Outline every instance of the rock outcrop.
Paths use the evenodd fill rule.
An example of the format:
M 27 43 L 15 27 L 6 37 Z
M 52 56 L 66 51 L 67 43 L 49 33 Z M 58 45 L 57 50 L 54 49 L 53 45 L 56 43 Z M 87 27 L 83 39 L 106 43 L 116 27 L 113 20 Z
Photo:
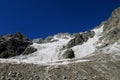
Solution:
M 120 39 L 119 35 L 120 37 L 120 7 L 116 9 L 112 12 L 112 13 L 111 17 L 106 21 L 103 23 L 104 25 L 103 29 L 104 27 L 103 31 L 103 35 L 102 33 L 103 37 L 101 39 L 104 43 L 108 43 L 111 44 L 115 42 Z
M 66 50 L 62 55 L 62 58 L 65 59 L 70 59 L 75 58 L 75 55 L 73 50 L 71 49 Z
M 75 38 L 74 37 L 71 41 L 70 40 L 66 46 L 68 48 L 69 48 L 73 47 L 77 45 L 81 45 L 85 42 L 87 42 L 89 38 L 93 38 L 95 34 L 95 32 L 93 31 L 87 31 L 87 32 L 79 34 L 80 33 L 74 34 Z
M 25 54 L 31 53 L 37 50 L 29 46 L 33 43 L 25 36 L 25 35 L 19 32 L 15 34 L 9 34 L 4 36 L 0 36 L 0 58 L 7 58 L 19 55 L 24 53 Z M 29 47 L 31 48 L 28 48 Z

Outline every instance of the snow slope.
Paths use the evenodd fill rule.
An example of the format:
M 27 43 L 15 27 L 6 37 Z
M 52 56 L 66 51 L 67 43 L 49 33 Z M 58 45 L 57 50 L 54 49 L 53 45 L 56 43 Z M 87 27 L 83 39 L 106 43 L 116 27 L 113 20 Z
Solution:
M 95 36 L 94 37 L 89 39 L 87 42 L 82 45 L 79 45 L 72 48 L 75 52 L 76 59 L 77 58 L 81 58 L 86 56 L 92 53 L 96 50 L 96 43 L 98 46 L 97 41 L 98 43 L 100 36 L 101 38 L 101 34 L 103 31 L 103 26 L 105 25 L 103 25 L 99 28 L 93 29 L 94 33 L 95 31 Z
M 67 39 L 59 39 L 59 41 L 51 43 L 39 44 L 34 43 L 32 46 L 38 49 L 38 51 L 30 55 L 26 56 L 26 59 L 23 59 L 23 62 L 29 62 L 32 63 L 30 62 L 35 63 L 40 63 L 49 62 L 53 61 L 58 60 L 60 52 L 60 48 L 61 50 L 64 44 L 65 46 L 69 40 L 70 39 L 65 40 Z
M 0 59 L 0 62 L 15 62 L 19 63 L 22 62 L 29 63 L 40 64 L 60 62 L 60 61 L 64 63 L 62 64 L 66 64 L 70 62 L 66 60 L 59 60 L 61 54 L 64 53 L 65 50 L 62 50 L 64 45 L 66 45 L 72 38 L 71 36 L 63 35 L 59 37 L 56 37 L 59 35 L 55 35 L 53 38 L 53 40 L 57 40 L 57 41 L 49 43 L 45 43 L 41 44 L 34 43 L 32 46 L 38 49 L 37 50 L 37 51 L 31 54 L 27 55 L 26 56 L 22 55 L 7 59 Z M 89 39 L 87 42 L 82 45 L 75 46 L 72 48 L 75 53 L 75 59 L 82 58 L 93 53 L 96 49 L 96 46 L 95 46 L 97 42 L 98 42 L 100 37 L 101 37 L 101 33 L 103 32 L 103 26 L 102 26 L 99 28 L 93 29 L 94 32 L 95 30 L 95 35 L 94 37 Z M 85 61 L 89 61 L 87 60 L 82 60 Z

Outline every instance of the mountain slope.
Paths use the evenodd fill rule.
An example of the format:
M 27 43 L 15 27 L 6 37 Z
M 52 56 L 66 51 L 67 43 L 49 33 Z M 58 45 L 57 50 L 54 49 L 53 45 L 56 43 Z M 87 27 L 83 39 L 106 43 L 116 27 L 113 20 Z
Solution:
M 31 54 L 27 55 L 20 55 L 6 59 L 0 59 L 0 74 L 1 80 L 6 80 L 9 78 L 12 80 L 16 79 L 17 80 L 120 80 L 120 31 L 120 7 L 113 11 L 111 16 L 108 20 L 104 22 L 98 27 L 90 31 L 86 32 L 79 33 L 71 35 L 69 34 L 58 34 L 56 35 L 43 40 L 39 39 L 35 40 L 33 45 L 30 45 L 33 47 L 37 49 L 37 51 Z M 69 51 L 71 48 L 74 53 L 75 56 L 71 57 L 73 58 L 68 57 L 64 58 L 64 53 L 68 56 L 70 56 L 66 52 L 67 50 L 71 54 Z M 91 36 L 90 32 L 94 31 L 95 35 Z M 30 64 L 25 64 L 28 63 Z
M 62 54 L 68 49 L 63 47 L 66 46 L 70 40 L 74 39 L 74 37 L 68 34 L 67 35 L 65 34 L 58 34 L 54 36 L 53 37 L 51 40 L 51 42 L 41 43 L 42 44 L 35 43 L 31 46 L 37 49 L 37 51 L 32 54 L 26 55 L 17 56 L 9 59 L 5 59 L 9 61 L 10 59 L 14 61 L 14 60 L 20 62 L 32 63 L 36 64 L 45 63 L 58 61 L 63 59 L 61 58 Z M 101 29 L 103 29 L 103 25 L 99 28 L 91 30 L 95 32 L 95 36 L 93 38 L 89 38 L 87 42 L 85 42 L 81 45 L 77 45 L 70 48 L 73 49 L 75 56 L 75 58 L 73 59 L 82 58 L 88 55 L 93 53 L 96 49 L 96 44 L 100 37 L 103 30 Z M 84 33 L 80 33 L 78 34 L 82 34 Z M 64 59 L 63 60 L 64 62 Z

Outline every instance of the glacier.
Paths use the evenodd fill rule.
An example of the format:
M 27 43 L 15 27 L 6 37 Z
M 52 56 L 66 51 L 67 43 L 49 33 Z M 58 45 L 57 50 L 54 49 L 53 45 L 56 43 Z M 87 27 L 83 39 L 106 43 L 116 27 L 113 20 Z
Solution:
M 53 39 L 51 40 L 57 40 L 57 41 L 49 43 L 43 43 L 41 44 L 33 43 L 33 45 L 30 45 L 33 47 L 37 49 L 37 51 L 33 53 L 28 55 L 24 55 L 16 56 L 11 58 L 5 59 L 0 59 L 0 62 L 11 63 L 11 62 L 14 63 L 27 63 L 40 64 L 44 65 L 42 64 L 54 64 L 52 63 L 57 64 L 62 64 L 67 62 L 67 63 L 71 62 L 68 60 L 71 60 L 71 61 L 74 60 L 77 62 L 78 62 L 77 59 L 79 59 L 79 61 L 87 61 L 89 60 L 84 60 L 80 59 L 83 58 L 87 56 L 92 54 L 96 49 L 96 45 L 100 45 L 97 43 L 99 42 L 99 38 L 100 38 L 103 31 L 103 29 L 104 25 L 101 26 L 101 27 L 93 29 L 94 30 L 91 30 L 95 32 L 95 36 L 92 38 L 91 38 L 86 42 L 82 45 L 78 45 L 73 47 L 72 48 L 75 54 L 75 58 L 73 59 L 72 60 L 70 59 L 62 59 L 58 58 L 62 55 L 60 54 L 63 54 L 66 49 L 63 49 L 62 51 L 62 47 L 68 43 L 71 39 L 72 39 L 74 38 L 69 35 L 63 35 L 60 37 L 56 37 L 59 35 L 54 35 Z M 63 38 L 66 37 L 68 38 Z

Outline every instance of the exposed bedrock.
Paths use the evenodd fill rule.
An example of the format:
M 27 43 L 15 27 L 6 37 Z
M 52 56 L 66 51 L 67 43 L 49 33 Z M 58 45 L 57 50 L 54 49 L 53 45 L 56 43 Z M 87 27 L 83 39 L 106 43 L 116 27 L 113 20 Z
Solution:
M 80 33 L 77 33 L 73 36 L 76 36 L 71 40 L 70 40 L 66 46 L 68 48 L 69 48 L 73 47 L 77 45 L 81 45 L 85 42 L 87 42 L 89 38 L 93 38 L 95 36 L 95 32 L 93 31 L 87 31 L 87 32 L 79 34 Z
M 120 7 L 118 8 L 113 11 L 111 16 L 107 21 L 103 22 L 104 25 L 103 30 L 103 34 L 101 35 L 103 35 L 101 39 L 102 42 L 111 44 L 115 42 L 120 39 Z
M 19 32 L 15 34 L 9 34 L 4 36 L 0 36 L 0 58 L 7 58 L 15 56 L 22 54 L 29 54 L 34 52 L 35 50 L 36 52 L 36 49 L 32 47 L 29 46 L 32 44 L 32 41 L 31 41 L 23 34 Z
M 62 55 L 62 58 L 65 59 L 70 59 L 75 58 L 75 55 L 73 50 L 71 49 L 66 50 Z

